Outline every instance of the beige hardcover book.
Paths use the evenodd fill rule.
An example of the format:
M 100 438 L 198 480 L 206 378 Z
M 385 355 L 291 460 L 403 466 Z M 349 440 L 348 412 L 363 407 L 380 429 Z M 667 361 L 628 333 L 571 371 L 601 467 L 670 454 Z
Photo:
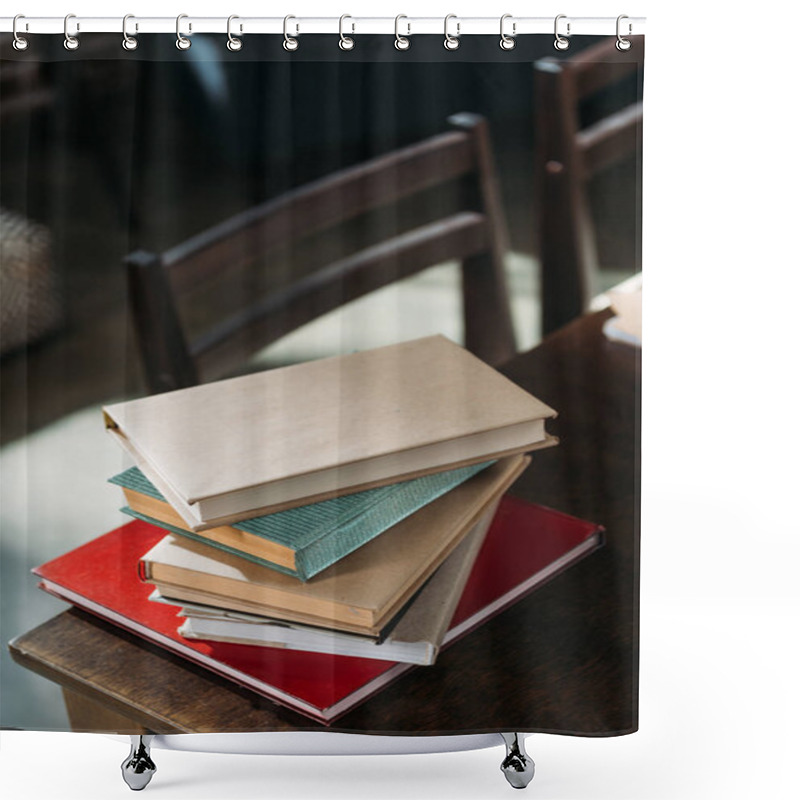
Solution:
M 418 511 L 306 583 L 243 559 L 213 550 L 202 544 L 176 536 L 167 536 L 141 559 L 141 575 L 166 597 L 376 636 L 442 563 L 478 521 L 509 487 L 529 462 L 529 458 L 516 456 L 501 460 Z
M 192 604 L 183 607 L 180 615 L 185 619 L 178 632 L 188 638 L 317 652 L 427 665 L 433 664 L 496 511 L 496 502 L 475 525 L 413 599 L 389 633 L 380 641 L 365 636 L 282 621 Z M 160 602 L 170 602 L 160 596 Z
M 461 598 L 462 593 L 497 509 L 498 500 L 444 562 L 424 587 L 387 639 L 394 646 L 412 646 L 424 643 L 427 647 L 427 659 L 422 663 L 433 664 L 438 654 L 439 648 Z
M 545 431 L 545 420 L 556 412 L 456 344 L 438 335 L 382 348 L 286 367 L 107 406 L 104 410 L 106 426 L 191 529 L 199 530 L 405 479 L 535 449 L 555 442 Z

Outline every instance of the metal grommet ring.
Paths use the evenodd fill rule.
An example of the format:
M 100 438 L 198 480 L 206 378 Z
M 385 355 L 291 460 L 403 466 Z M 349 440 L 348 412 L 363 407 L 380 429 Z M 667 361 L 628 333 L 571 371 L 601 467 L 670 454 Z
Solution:
M 185 37 L 181 34 L 180 25 L 182 19 L 188 18 L 188 14 L 179 14 L 176 19 L 176 47 L 180 50 L 188 50 L 191 46 L 191 40 Z M 191 23 L 188 28 L 191 32 Z
M 64 48 L 70 51 L 77 50 L 80 45 L 79 39 L 75 36 L 70 35 L 68 29 L 69 20 L 77 17 L 75 14 L 67 14 L 64 19 L 64 40 L 63 44 Z M 76 23 L 76 34 L 80 29 L 79 23 Z
M 558 29 L 559 27 L 559 20 L 568 18 L 565 14 L 560 14 L 555 17 L 554 26 L 554 33 L 555 37 L 554 44 L 555 49 L 561 51 L 566 51 L 570 45 L 569 39 L 561 36 Z M 567 36 L 571 35 L 571 23 L 567 22 L 566 28 Z
M 123 37 L 121 45 L 126 51 L 134 51 L 138 46 L 138 41 L 135 37 L 131 36 L 127 33 L 127 23 L 129 19 L 135 19 L 134 15 L 128 14 L 123 17 L 122 26 L 122 33 Z M 138 31 L 138 22 L 135 26 L 135 30 Z
M 14 16 L 12 25 L 13 39 L 12 45 L 16 51 L 23 51 L 27 49 L 29 45 L 28 40 L 24 37 L 20 36 L 17 29 L 17 24 L 19 19 L 25 19 L 24 15 L 19 14 Z M 27 29 L 27 22 L 26 24 L 26 31 Z
M 345 51 L 351 51 L 355 46 L 355 42 L 353 38 L 349 36 L 345 36 L 343 32 L 343 24 L 345 19 L 352 19 L 351 15 L 345 14 L 340 17 L 339 24 L 339 48 Z M 355 33 L 355 23 L 351 23 L 351 33 Z
M 616 37 L 617 35 L 616 47 L 619 51 L 623 52 L 627 51 L 631 48 L 632 44 L 628 39 L 623 38 L 620 31 L 621 29 L 621 20 L 630 18 L 626 15 L 621 15 L 617 18 L 616 27 Z M 628 23 L 628 35 L 631 35 L 632 31 L 632 24 Z
M 283 47 L 284 49 L 291 52 L 297 50 L 299 46 L 299 42 L 297 38 L 290 37 L 288 33 L 288 24 L 289 20 L 297 19 L 293 15 L 288 15 L 284 18 L 283 31 L 284 38 Z M 299 25 L 296 25 L 296 35 L 299 34 Z
M 399 32 L 399 21 L 402 19 L 408 19 L 406 15 L 402 14 L 395 17 L 395 40 L 394 45 L 397 50 L 402 51 L 408 50 L 410 47 L 410 38 L 411 34 L 410 23 L 407 22 L 407 31 L 406 36 L 401 36 Z
M 228 40 L 226 44 L 228 50 L 232 52 L 236 52 L 242 49 L 243 43 L 241 39 L 233 36 L 231 30 L 231 24 L 234 19 L 239 19 L 238 15 L 232 15 L 228 17 L 227 28 L 227 34 Z M 242 31 L 242 25 L 240 25 L 240 34 Z
M 444 24 L 444 36 L 445 36 L 443 44 L 445 48 L 451 51 L 458 49 L 460 45 L 459 37 L 460 35 L 460 23 L 455 14 L 449 14 L 445 17 Z M 448 24 L 450 19 L 456 19 L 456 35 L 454 36 L 448 32 Z
M 512 32 L 510 36 L 505 33 L 504 28 L 505 20 L 512 18 L 513 15 L 509 14 L 504 14 L 500 20 L 500 39 L 499 46 L 504 50 L 508 51 L 514 49 L 516 42 L 514 37 L 516 36 L 516 23 L 512 22 Z

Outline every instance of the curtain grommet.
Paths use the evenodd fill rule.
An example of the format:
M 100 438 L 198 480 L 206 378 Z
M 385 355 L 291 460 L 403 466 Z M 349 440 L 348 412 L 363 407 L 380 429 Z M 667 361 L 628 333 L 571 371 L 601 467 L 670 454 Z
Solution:
M 28 39 L 19 35 L 17 27 L 19 19 L 25 19 L 25 15 L 19 14 L 14 16 L 12 25 L 13 39 L 12 45 L 15 50 L 20 52 L 27 50 L 29 43 Z M 26 31 L 27 29 L 27 22 L 26 24 Z
M 395 17 L 395 39 L 394 46 L 399 51 L 405 51 L 409 49 L 411 45 L 410 39 L 411 33 L 410 23 L 406 22 L 407 28 L 406 36 L 401 36 L 399 32 L 399 21 L 402 19 L 408 19 L 407 15 L 402 14 Z
M 453 51 L 458 49 L 460 45 L 459 37 L 460 35 L 460 22 L 455 14 L 449 14 L 445 17 L 444 24 L 444 39 L 443 46 L 448 50 Z M 456 19 L 456 35 L 449 34 L 448 24 L 451 19 Z
M 351 51 L 355 46 L 355 42 L 352 36 L 345 36 L 343 30 L 344 19 L 353 19 L 351 15 L 345 14 L 340 17 L 339 24 L 339 48 L 344 51 Z M 351 23 L 351 34 L 355 32 L 355 23 Z
M 188 18 L 188 14 L 179 14 L 176 19 L 176 47 L 180 50 L 188 50 L 191 46 L 191 40 L 182 35 L 180 28 L 181 19 Z M 188 29 L 191 33 L 191 22 Z
M 64 40 L 63 45 L 66 50 L 70 51 L 74 51 L 78 49 L 80 45 L 78 37 L 70 34 L 68 28 L 70 19 L 76 18 L 76 14 L 67 14 L 64 19 Z M 80 27 L 79 23 L 76 23 L 76 33 L 80 32 Z
M 283 48 L 289 52 L 293 52 L 297 50 L 299 46 L 299 41 L 296 37 L 299 33 L 299 25 L 296 23 L 295 37 L 288 36 L 288 24 L 289 20 L 294 20 L 297 18 L 291 14 L 284 17 L 283 30 L 284 40 L 282 44 Z
M 233 36 L 231 30 L 231 24 L 234 19 L 239 19 L 238 15 L 232 15 L 228 17 L 227 26 L 227 35 L 228 39 L 226 43 L 227 49 L 232 52 L 237 52 L 241 50 L 243 46 L 242 39 Z M 242 27 L 240 24 L 240 34 L 242 31 Z
M 127 31 L 127 23 L 129 19 L 135 19 L 134 14 L 127 14 L 123 17 L 122 26 L 122 32 L 123 38 L 121 44 L 122 48 L 128 51 L 136 50 L 138 46 L 138 39 L 134 36 L 130 36 Z M 138 22 L 135 26 L 135 30 L 138 31 Z
M 568 50 L 570 46 L 570 40 L 559 33 L 559 21 L 562 19 L 567 19 L 567 15 L 560 14 L 555 17 L 554 24 L 554 48 L 561 52 Z M 571 34 L 571 23 L 568 21 L 566 25 L 566 32 L 568 38 Z
M 512 22 L 512 31 L 510 35 L 505 33 L 504 27 L 506 19 L 512 19 L 514 15 L 508 14 L 503 14 L 500 19 L 500 39 L 499 44 L 500 48 L 506 51 L 509 51 L 514 49 L 516 45 L 516 22 Z
M 617 40 L 615 45 L 617 50 L 621 52 L 625 52 L 631 49 L 632 44 L 630 40 L 623 37 L 621 33 L 621 21 L 630 18 L 626 15 L 621 15 L 617 18 L 616 27 L 616 34 Z M 632 25 L 629 21 L 628 26 L 628 35 L 631 35 L 632 31 Z

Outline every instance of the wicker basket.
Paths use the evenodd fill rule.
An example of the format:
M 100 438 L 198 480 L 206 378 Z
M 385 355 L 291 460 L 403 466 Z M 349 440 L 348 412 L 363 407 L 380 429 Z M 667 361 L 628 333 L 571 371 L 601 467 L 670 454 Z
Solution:
M 52 264 L 49 231 L 45 226 L 31 221 L 19 214 L 0 208 L 0 356 L 37 340 L 58 328 L 62 321 L 63 311 Z

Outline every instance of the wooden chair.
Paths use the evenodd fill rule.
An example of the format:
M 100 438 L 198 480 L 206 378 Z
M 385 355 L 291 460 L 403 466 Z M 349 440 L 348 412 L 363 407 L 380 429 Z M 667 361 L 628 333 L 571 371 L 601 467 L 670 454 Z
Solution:
M 593 285 L 598 267 L 597 248 L 587 194 L 588 182 L 604 170 L 625 158 L 640 158 L 642 137 L 642 102 L 632 103 L 582 128 L 581 104 L 640 70 L 640 59 L 631 50 L 619 53 L 612 38 L 564 60 L 544 59 L 535 63 L 535 111 L 537 124 L 536 171 L 536 197 L 540 246 L 543 334 L 549 333 L 585 311 L 593 294 Z M 640 196 L 636 195 L 636 226 L 639 231 L 641 215 Z M 640 40 L 633 48 L 644 47 Z
M 492 365 L 513 356 L 515 346 L 503 269 L 506 234 L 485 119 L 462 113 L 448 119 L 454 130 L 325 177 L 244 212 L 160 254 L 137 251 L 126 258 L 130 302 L 148 387 L 153 393 L 179 388 L 234 371 L 248 355 L 317 317 L 367 293 L 452 258 L 461 261 L 465 346 Z M 303 247 L 304 241 L 380 210 L 388 211 L 396 229 L 401 201 L 408 207 L 446 214 L 392 235 L 378 242 L 362 243 L 363 228 L 349 238 L 357 244 L 356 252 L 338 253 L 330 264 L 331 246 Z M 210 283 L 214 297 L 224 294 L 226 276 L 243 269 L 266 280 L 269 290 L 263 297 L 234 309 L 190 339 L 185 322 L 191 316 L 206 322 L 214 310 L 184 302 L 202 283 Z M 289 268 L 275 267 L 278 253 L 289 254 Z M 430 200 L 430 192 L 446 187 L 445 199 Z M 365 230 L 372 234 L 381 227 L 370 221 Z

